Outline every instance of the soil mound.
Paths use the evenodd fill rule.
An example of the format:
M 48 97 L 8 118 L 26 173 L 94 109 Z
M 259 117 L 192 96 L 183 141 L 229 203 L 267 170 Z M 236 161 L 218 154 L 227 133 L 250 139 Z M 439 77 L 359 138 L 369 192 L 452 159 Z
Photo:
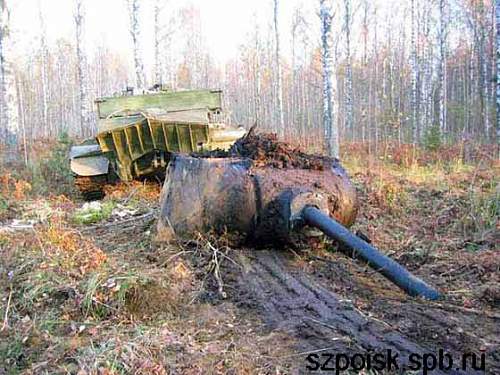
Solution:
M 255 167 L 270 167 L 280 169 L 300 169 L 317 170 L 321 171 L 338 164 L 337 160 L 332 158 L 316 155 L 307 154 L 298 148 L 286 143 L 277 140 L 277 135 L 273 133 L 263 133 L 255 134 L 252 128 L 246 136 L 239 139 L 228 151 L 218 150 L 202 153 L 190 154 L 194 157 L 219 158 L 230 157 L 240 157 L 252 159 Z
M 266 133 L 260 134 L 254 134 L 251 130 L 246 136 L 240 139 L 233 145 L 229 151 L 230 156 L 237 157 L 246 157 L 254 160 L 256 166 L 268 166 L 281 169 L 292 168 L 301 169 L 324 170 L 326 164 L 332 165 L 332 159 L 316 155 L 312 155 L 304 153 L 300 149 L 283 142 L 278 141 L 276 134 L 270 134 Z

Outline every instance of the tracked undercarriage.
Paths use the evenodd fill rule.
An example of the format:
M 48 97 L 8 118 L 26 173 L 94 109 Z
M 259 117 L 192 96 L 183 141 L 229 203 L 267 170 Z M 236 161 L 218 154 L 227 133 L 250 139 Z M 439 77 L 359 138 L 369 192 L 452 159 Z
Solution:
M 104 189 L 106 185 L 110 183 L 108 180 L 108 175 L 100 175 L 96 176 L 75 176 L 75 186 L 80 192 L 83 198 L 88 201 L 93 200 L 98 200 L 103 198 L 105 194 Z

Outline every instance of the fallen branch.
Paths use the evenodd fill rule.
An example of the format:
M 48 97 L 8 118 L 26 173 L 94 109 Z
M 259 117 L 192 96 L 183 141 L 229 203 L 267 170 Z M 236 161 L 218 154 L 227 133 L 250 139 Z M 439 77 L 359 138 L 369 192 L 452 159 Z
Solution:
M 81 230 L 82 233 L 93 231 L 97 229 L 107 228 L 115 226 L 118 226 L 138 221 L 143 221 L 147 222 L 152 221 L 155 219 L 155 210 L 152 210 L 140 216 L 135 216 L 131 218 L 124 220 L 120 220 L 103 224 L 89 226 L 82 229 Z
M 4 321 L 1 329 L 0 330 L 1 332 L 5 331 L 8 327 L 8 316 L 10 308 L 11 301 L 13 292 L 11 287 L 8 299 L 4 317 Z

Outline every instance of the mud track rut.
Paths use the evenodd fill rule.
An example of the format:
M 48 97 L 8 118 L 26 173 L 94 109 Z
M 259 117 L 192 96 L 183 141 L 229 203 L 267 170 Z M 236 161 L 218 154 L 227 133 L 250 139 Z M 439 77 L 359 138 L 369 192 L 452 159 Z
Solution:
M 435 351 L 422 346 L 411 338 L 401 333 L 385 322 L 367 316 L 355 308 L 350 302 L 331 292 L 307 275 L 288 266 L 286 256 L 276 251 L 254 251 L 240 255 L 239 260 L 244 269 L 236 278 L 236 289 L 239 291 L 232 296 L 241 307 L 258 311 L 265 324 L 270 328 L 285 331 L 298 340 L 297 349 L 299 353 L 322 350 L 331 353 L 363 353 L 368 351 L 383 352 L 389 349 L 399 354 L 398 363 L 404 367 L 408 358 L 411 353 L 427 353 Z M 446 374 L 472 374 L 484 372 L 465 371 L 450 371 Z M 305 371 L 305 354 L 296 358 L 303 363 L 301 371 Z M 442 374 L 443 372 L 434 371 L 433 374 Z M 444 349 L 452 351 L 457 348 Z M 388 310 L 395 306 L 387 306 Z

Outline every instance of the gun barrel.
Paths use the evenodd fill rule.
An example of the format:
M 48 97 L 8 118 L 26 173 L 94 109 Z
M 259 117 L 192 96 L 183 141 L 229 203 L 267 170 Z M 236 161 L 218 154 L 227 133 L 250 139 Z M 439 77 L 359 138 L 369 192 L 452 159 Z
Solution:
M 316 227 L 331 238 L 348 247 L 357 255 L 365 261 L 372 267 L 409 294 L 413 296 L 419 296 L 431 300 L 435 300 L 440 298 L 440 293 L 431 287 L 423 281 L 410 273 L 407 269 L 392 259 L 382 254 L 375 248 L 357 236 L 352 233 L 342 225 L 315 207 L 311 206 L 306 206 L 302 212 L 303 218 L 308 225 Z

